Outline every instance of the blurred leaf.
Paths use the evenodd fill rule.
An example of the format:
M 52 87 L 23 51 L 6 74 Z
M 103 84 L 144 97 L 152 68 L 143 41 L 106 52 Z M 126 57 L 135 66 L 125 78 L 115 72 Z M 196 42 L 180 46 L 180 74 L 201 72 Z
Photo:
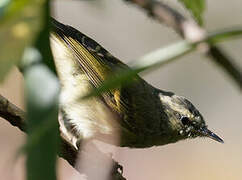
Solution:
M 203 13 L 205 9 L 206 4 L 205 0 L 179 0 L 183 5 L 184 3 L 184 5 L 189 12 L 190 10 L 190 12 L 199 24 L 202 25 L 203 23 Z
M 133 81 L 135 76 L 139 73 L 140 70 L 138 69 L 128 69 L 130 70 L 122 71 L 121 71 L 115 74 L 110 78 L 102 83 L 102 85 L 98 88 L 93 89 L 90 93 L 83 97 L 80 98 L 85 99 L 86 99 L 93 96 L 97 96 L 109 90 L 117 88 L 121 85 L 126 85 Z
M 44 24 L 44 28 L 42 28 L 38 37 L 36 44 L 35 44 L 38 49 L 47 57 L 43 58 L 43 63 L 48 66 L 48 67 L 53 73 L 57 75 L 56 72 L 55 64 L 53 59 L 52 52 L 50 46 L 50 32 L 52 27 L 51 26 L 50 8 L 49 4 L 49 0 L 46 0 L 47 2 L 45 6 L 45 12 L 43 15 L 43 19 L 45 20 Z
M 39 32 L 42 26 L 42 20 L 43 6 L 45 1 L 43 0 L 1 0 L 0 5 L 0 43 L 1 41 L 0 48 L 0 83 L 4 78 L 4 77 L 13 65 L 17 63 L 21 58 L 24 48 L 32 43 Z
M 118 72 L 102 83 L 102 85 L 98 88 L 94 89 L 87 95 L 81 98 L 84 98 L 82 99 L 88 98 L 92 96 L 97 96 L 111 89 L 115 89 L 121 85 L 126 85 L 132 81 L 136 79 L 133 78 L 139 73 L 150 68 L 154 68 L 170 62 L 176 59 L 176 58 L 185 54 L 192 50 L 194 48 L 193 44 L 189 43 L 188 44 L 185 40 L 180 42 L 176 43 L 165 48 L 159 49 L 153 52 L 146 55 L 140 59 L 136 61 L 131 65 L 132 69 L 129 69 Z
M 58 95 L 59 89 L 58 80 L 56 76 L 48 69 L 48 67 L 40 63 L 33 65 L 26 70 L 24 75 L 26 84 L 27 114 L 28 129 L 27 150 L 27 180 L 52 180 L 56 179 L 56 175 L 55 171 L 56 167 L 56 159 L 58 136 L 58 123 L 57 119 L 58 115 Z M 39 52 L 35 49 L 30 49 L 32 50 L 27 50 L 30 55 L 37 54 L 36 58 Z
M 88 98 L 92 96 L 97 96 L 111 89 L 119 88 L 122 85 L 126 85 L 132 81 L 133 81 L 135 76 L 139 73 L 144 71 L 146 72 L 152 68 L 154 69 L 178 59 L 178 57 L 182 56 L 190 52 L 195 49 L 196 49 L 197 45 L 203 42 L 210 44 L 208 45 L 213 45 L 219 42 L 221 42 L 235 37 L 242 36 L 242 27 L 240 28 L 235 28 L 227 30 L 219 31 L 209 34 L 207 38 L 201 41 L 193 43 L 184 40 L 164 48 L 159 49 L 146 55 L 138 60 L 133 62 L 130 66 L 132 69 L 125 70 L 113 75 L 112 77 L 104 81 L 100 87 L 92 90 L 90 93 L 83 97 L 83 99 Z
M 209 32 L 207 40 L 210 44 L 214 44 L 225 41 L 225 40 L 230 39 L 237 38 L 237 37 L 242 35 L 242 27 L 232 27 L 234 28 L 230 28 L 217 31 L 210 33 Z
M 7 6 L 9 5 L 10 1 L 11 0 L 2 0 L 0 3 L 0 16 L 4 16 L 3 15 Z
M 24 52 L 22 64 L 24 69 L 26 100 L 28 129 L 27 148 L 27 159 L 26 163 L 27 169 L 27 180 L 56 180 L 56 160 L 58 140 L 58 106 L 59 84 L 53 66 L 53 59 L 50 48 L 49 41 L 50 20 L 49 11 L 49 0 L 45 1 L 41 0 L 43 7 L 42 20 L 43 18 L 43 26 L 32 48 L 26 48 Z

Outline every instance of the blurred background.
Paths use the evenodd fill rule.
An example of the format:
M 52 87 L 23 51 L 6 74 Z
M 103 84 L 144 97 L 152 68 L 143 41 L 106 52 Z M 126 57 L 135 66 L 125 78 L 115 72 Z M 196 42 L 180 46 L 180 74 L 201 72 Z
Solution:
M 198 53 L 193 53 L 142 77 L 156 87 L 187 97 L 198 108 L 205 118 L 209 127 L 225 140 L 225 144 L 220 144 L 209 139 L 200 139 L 188 140 L 164 146 L 144 149 L 115 148 L 114 157 L 124 168 L 124 176 L 129 180 L 145 180 L 149 179 L 156 180 L 205 180 L 225 180 L 229 179 L 238 180 L 242 178 L 242 100 L 241 91 L 227 75 L 209 59 Z M 97 41 L 114 55 L 126 63 L 136 59 L 157 48 L 164 47 L 181 39 L 173 30 L 147 17 L 141 10 L 120 0 L 73 1 L 57 0 L 52 2 L 52 13 L 55 18 L 63 23 L 71 25 Z M 25 140 L 25 135 L 2 119 L 0 123 L 0 169 L 1 179 L 14 180 L 21 180 L 25 179 L 24 170 L 24 157 L 16 158 L 16 153 Z M 207 1 L 207 8 L 205 14 L 205 26 L 208 31 L 234 26 L 241 25 L 242 13 L 242 2 L 238 0 L 229 1 L 225 0 Z M 18 106 L 24 108 L 23 95 L 23 78 L 17 69 L 13 69 L 0 87 L 0 93 Z M 238 39 L 219 45 L 235 58 L 241 69 L 242 67 L 241 55 L 242 40 Z M 78 174 L 65 160 L 59 160 L 58 179 L 63 180 L 73 176 L 78 179 Z M 169 4 L 188 15 L 180 5 L 174 0 L 169 0 Z M 108 146 L 103 146 L 112 149 Z

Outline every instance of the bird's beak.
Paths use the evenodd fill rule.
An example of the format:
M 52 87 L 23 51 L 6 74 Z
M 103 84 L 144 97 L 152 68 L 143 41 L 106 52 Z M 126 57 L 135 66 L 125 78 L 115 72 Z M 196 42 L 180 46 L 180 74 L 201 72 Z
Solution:
M 200 130 L 199 131 L 202 135 L 203 136 L 209 137 L 210 138 L 218 142 L 223 143 L 225 142 L 221 139 L 221 138 L 211 131 L 205 127 Z

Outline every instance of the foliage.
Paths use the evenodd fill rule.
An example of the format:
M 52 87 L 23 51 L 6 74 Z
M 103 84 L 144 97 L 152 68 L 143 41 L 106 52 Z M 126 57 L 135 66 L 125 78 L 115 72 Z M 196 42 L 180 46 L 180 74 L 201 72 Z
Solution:
M 3 80 L 10 68 L 15 64 L 19 64 L 19 62 L 22 58 L 22 69 L 24 70 L 25 84 L 25 92 L 27 112 L 28 132 L 27 144 L 25 147 L 27 155 L 27 179 L 31 180 L 46 179 L 56 179 L 56 175 L 55 171 L 56 167 L 56 159 L 58 136 L 58 124 L 57 120 L 58 108 L 58 96 L 59 90 L 58 79 L 54 73 L 55 71 L 49 44 L 49 1 L 31 0 L 6 0 L 0 4 L 0 13 L 1 17 L 0 26 L 0 39 L 1 43 L 0 52 L 0 80 Z
M 42 21 L 44 6 L 43 1 L 35 0 L 4 0 L 0 2 L 0 43 L 1 41 L 0 50 L 0 81 L 2 81 L 7 73 L 13 65 L 18 63 L 20 60 L 23 52 L 26 47 L 33 43 L 36 37 L 42 28 Z

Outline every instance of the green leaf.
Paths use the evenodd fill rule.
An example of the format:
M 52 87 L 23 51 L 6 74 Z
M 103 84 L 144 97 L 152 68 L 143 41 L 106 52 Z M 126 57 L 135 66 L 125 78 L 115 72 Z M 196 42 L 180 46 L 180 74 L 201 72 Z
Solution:
M 39 62 L 38 64 L 28 67 L 24 74 L 25 80 L 25 85 L 27 105 L 27 118 L 28 126 L 27 151 L 27 180 L 52 180 L 56 179 L 56 175 L 55 171 L 56 167 L 56 159 L 58 140 L 58 123 L 57 119 L 58 115 L 58 100 L 59 86 L 57 77 L 51 72 L 47 66 Z M 35 49 L 28 49 L 26 53 L 35 58 L 41 57 L 41 54 Z
M 0 63 L 0 82 L 3 80 L 6 74 L 10 69 L 13 65 L 18 63 L 26 46 L 31 45 L 34 41 L 42 26 L 42 22 L 43 6 L 45 1 L 35 0 L 2 0 L 0 3 Z
M 146 55 L 140 59 L 136 61 L 131 65 L 132 69 L 128 69 L 123 71 L 121 71 L 115 74 L 105 81 L 104 81 L 100 87 L 95 89 L 85 96 L 81 98 L 85 99 L 88 98 L 92 96 L 97 96 L 108 90 L 117 88 L 121 85 L 126 85 L 134 80 L 134 77 L 139 73 L 148 69 L 157 67 L 173 61 L 174 60 L 176 60 L 176 58 L 185 54 L 192 50 L 194 48 L 193 44 L 191 44 L 185 41 L 181 41 L 181 42 L 176 43 L 165 48 L 159 49 L 153 52 Z
M 57 121 L 58 113 L 58 80 L 54 75 L 46 66 L 42 65 L 37 65 L 25 73 L 26 83 L 26 89 L 28 94 L 27 99 L 27 112 L 28 130 L 29 132 L 27 142 L 27 180 L 40 180 L 44 179 L 48 180 L 52 180 L 56 179 L 55 166 L 56 168 L 56 159 L 58 136 L 58 125 Z M 42 89 L 45 88 L 45 91 Z
M 206 4 L 205 0 L 179 0 L 186 8 L 192 15 L 201 26 L 203 23 L 203 16 L 202 18 L 205 9 Z
M 27 111 L 28 133 L 26 149 L 27 153 L 26 167 L 27 171 L 26 176 L 28 180 L 56 180 L 56 159 L 58 147 L 59 134 L 58 129 L 58 107 L 59 85 L 58 79 L 56 76 L 54 68 L 52 68 L 53 64 L 53 59 L 50 48 L 49 41 L 50 20 L 49 11 L 49 1 L 46 0 L 43 6 L 43 13 L 42 17 L 43 21 L 43 26 L 32 48 L 25 48 L 22 65 L 25 81 L 26 105 Z
M 232 27 L 234 28 L 230 28 L 217 31 L 208 34 L 207 41 L 208 41 L 210 45 L 222 42 L 227 40 L 228 39 L 232 39 L 237 38 L 242 35 L 242 27 Z

